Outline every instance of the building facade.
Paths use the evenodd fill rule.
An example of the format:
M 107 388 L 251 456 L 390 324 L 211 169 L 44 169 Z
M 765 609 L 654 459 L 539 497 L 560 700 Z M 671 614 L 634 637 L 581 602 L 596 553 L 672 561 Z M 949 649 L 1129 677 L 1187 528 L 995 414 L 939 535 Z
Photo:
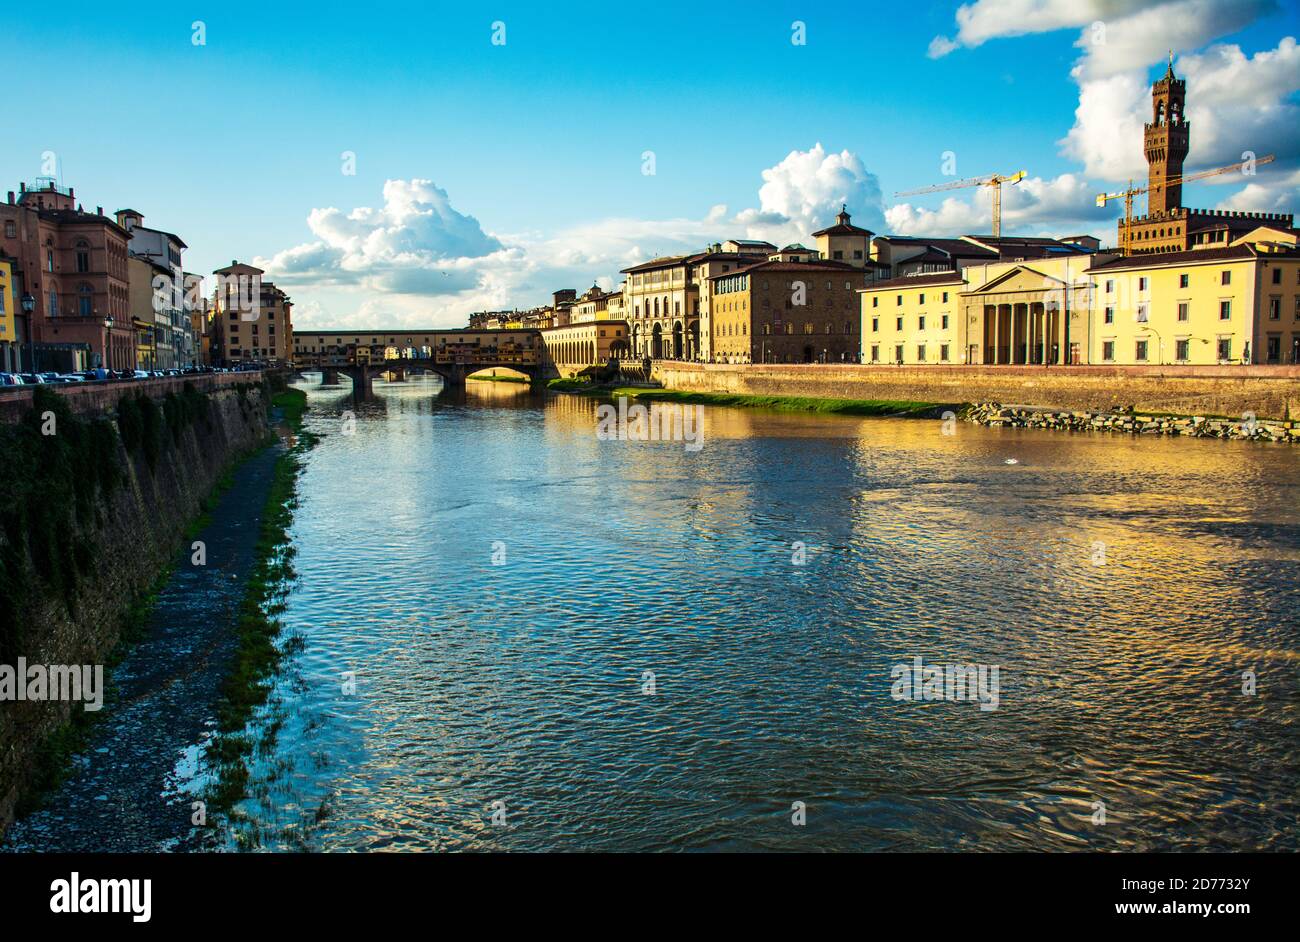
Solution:
M 859 293 L 869 282 L 863 269 L 846 263 L 829 261 L 799 262 L 766 261 L 712 277 L 712 351 L 714 363 L 825 363 L 858 362 L 860 350 Z
M 290 298 L 272 283 L 262 280 L 263 270 L 234 260 L 231 265 L 214 272 L 217 282 L 212 298 L 212 308 L 209 329 L 211 354 L 215 362 L 230 365 L 253 363 L 268 365 L 292 364 L 294 348 Z
M 571 376 L 587 367 L 604 365 L 613 360 L 622 360 L 628 357 L 628 324 L 623 321 L 604 319 L 541 330 L 543 362 L 553 364 L 561 376 Z
M 21 370 L 22 359 L 17 330 L 19 297 L 16 291 L 16 278 L 12 262 L 0 255 L 0 372 L 17 372 Z
M 1292 244 L 1242 241 L 1226 247 L 1123 257 L 1095 265 L 1089 271 L 1095 298 L 1089 342 L 1089 362 L 1104 364 L 1300 364 L 1300 251 Z
M 26 365 L 28 369 L 62 371 L 103 365 L 113 369 L 133 368 L 135 361 L 135 333 L 130 321 L 127 252 L 128 234 L 99 207 L 95 213 L 85 212 L 76 201 L 74 188 L 57 185 L 53 179 L 41 179 L 32 188 L 23 184 L 17 197 L 11 191 L 0 209 L 0 253 L 11 259 L 19 284 L 18 295 L 31 294 L 36 305 L 27 325 L 27 346 L 35 362 Z

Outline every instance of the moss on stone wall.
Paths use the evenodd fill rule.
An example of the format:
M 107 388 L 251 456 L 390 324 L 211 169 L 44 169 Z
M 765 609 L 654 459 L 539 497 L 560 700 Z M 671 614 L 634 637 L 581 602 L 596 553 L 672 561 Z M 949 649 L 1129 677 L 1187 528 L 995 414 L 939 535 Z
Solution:
M 17 425 L 0 428 L 0 454 L 5 455 L 5 486 L 0 493 L 0 662 L 10 662 L 18 655 L 30 628 L 29 619 L 37 599 L 46 595 L 61 598 L 71 613 L 76 611 L 78 580 L 95 565 L 91 538 L 103 501 L 120 483 L 122 477 L 118 433 L 108 418 L 82 419 L 74 416 L 58 394 L 37 386 L 31 411 Z

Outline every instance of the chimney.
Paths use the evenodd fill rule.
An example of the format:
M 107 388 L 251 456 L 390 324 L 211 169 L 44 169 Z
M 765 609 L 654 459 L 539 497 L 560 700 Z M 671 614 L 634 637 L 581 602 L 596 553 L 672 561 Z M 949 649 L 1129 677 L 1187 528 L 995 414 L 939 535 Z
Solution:
M 20 192 L 26 192 L 25 182 L 20 182 Z
M 70 187 L 69 188 L 69 194 L 68 194 L 70 198 L 75 198 L 75 192 L 74 188 Z
M 103 206 L 97 206 L 96 214 L 99 216 L 104 216 Z
M 8 203 L 12 206 L 15 202 L 15 195 L 14 191 L 8 191 L 7 198 L 8 196 Z

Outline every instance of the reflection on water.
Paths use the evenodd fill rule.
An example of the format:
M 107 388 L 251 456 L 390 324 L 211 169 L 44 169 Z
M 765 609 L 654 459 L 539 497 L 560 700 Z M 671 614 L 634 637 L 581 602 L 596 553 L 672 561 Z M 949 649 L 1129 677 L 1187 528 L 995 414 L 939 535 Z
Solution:
M 490 382 L 438 396 L 438 382 L 415 379 L 355 403 L 347 390 L 309 388 L 311 427 L 325 437 L 309 458 L 294 532 L 301 582 L 289 599 L 286 628 L 306 640 L 277 689 L 278 745 L 258 761 L 259 797 L 245 804 L 265 846 L 322 849 L 1297 849 L 1300 470 L 1294 449 L 1251 443 L 1080 435 L 961 426 L 949 437 L 933 422 L 706 409 L 704 449 L 690 453 L 679 443 L 597 441 L 594 401 Z M 919 655 L 927 661 L 1000 665 L 1000 709 L 988 713 L 969 703 L 894 701 L 889 670 Z M 1258 675 L 1258 695 L 1242 695 L 1242 672 Z M 343 410 L 356 412 L 356 434 L 340 434 Z M 807 826 L 791 825 L 794 801 L 806 803 Z M 491 804 L 504 801 L 506 827 L 491 824 Z

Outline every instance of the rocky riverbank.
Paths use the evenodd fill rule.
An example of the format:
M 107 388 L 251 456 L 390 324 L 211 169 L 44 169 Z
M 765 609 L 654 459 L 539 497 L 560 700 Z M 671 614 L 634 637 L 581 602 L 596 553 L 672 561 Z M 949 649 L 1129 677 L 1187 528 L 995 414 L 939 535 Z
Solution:
M 1300 421 L 1257 419 L 1248 414 L 1239 419 L 1205 416 L 1187 416 L 1118 412 L 1068 411 L 987 402 L 969 405 L 962 413 L 962 419 L 986 426 L 1166 435 L 1291 443 L 1300 445 Z

